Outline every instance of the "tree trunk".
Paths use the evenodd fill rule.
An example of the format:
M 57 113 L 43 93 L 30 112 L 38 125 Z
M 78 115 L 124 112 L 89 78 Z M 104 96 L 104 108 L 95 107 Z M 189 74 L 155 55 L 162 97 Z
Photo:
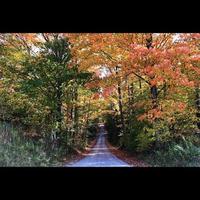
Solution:
M 118 97 L 118 102 L 120 115 L 120 119 L 122 127 L 122 132 L 125 133 L 125 126 L 124 119 L 123 106 L 122 97 L 121 86 L 121 82 L 119 78 L 117 85 Z M 118 75 L 118 67 L 116 67 L 116 75 Z
M 151 85 L 150 89 L 152 101 L 153 110 L 155 107 L 156 109 L 158 105 L 157 102 L 158 92 L 157 87 L 156 85 Z M 153 42 L 152 34 L 153 33 L 149 34 L 149 36 L 146 40 L 146 46 L 148 49 L 153 48 L 152 42 Z
M 139 77 L 139 87 L 141 90 L 142 86 L 141 79 Z
M 129 84 L 128 85 L 128 102 L 129 116 L 132 115 L 133 111 L 132 105 L 133 103 L 134 98 L 133 95 L 134 91 L 133 93 L 133 83 Z
M 78 91 L 76 86 L 75 85 L 74 92 L 74 103 L 75 101 L 74 108 L 74 123 L 75 133 L 78 133 L 78 117 L 79 119 L 78 112 L 78 107 L 77 103 L 78 101 Z
M 60 134 L 62 129 L 62 98 L 61 100 L 62 96 L 62 89 L 60 83 L 57 88 L 56 95 L 56 117 L 57 129 L 57 133 Z
M 151 90 L 152 100 L 153 108 L 156 108 L 158 106 L 157 102 L 157 98 L 158 94 L 157 87 L 158 86 L 155 85 L 151 86 Z
M 133 108 L 134 100 L 134 86 L 133 81 L 130 85 L 129 83 L 129 107 L 128 105 L 129 113 L 129 117 L 130 115 L 129 120 L 129 127 L 131 127 L 131 125 L 133 122 L 132 121 L 132 117 L 134 113 L 134 106 Z
M 118 100 L 119 106 L 120 116 L 122 127 L 123 133 L 125 128 L 124 122 L 124 118 L 123 107 L 122 96 L 120 84 L 118 84 Z
M 84 126 L 82 138 L 85 144 L 87 144 L 87 139 L 86 134 L 89 124 L 90 109 L 90 99 L 85 109 L 87 110 L 85 122 L 85 126 Z

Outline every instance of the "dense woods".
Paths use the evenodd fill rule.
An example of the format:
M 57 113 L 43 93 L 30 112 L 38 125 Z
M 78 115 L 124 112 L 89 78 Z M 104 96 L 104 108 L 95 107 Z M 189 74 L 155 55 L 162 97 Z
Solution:
M 0 35 L 0 153 L 0 166 L 57 166 L 61 165 L 63 157 L 72 154 L 78 150 L 83 149 L 95 138 L 98 132 L 98 123 L 105 123 L 108 134 L 108 141 L 122 150 L 137 154 L 152 165 L 165 166 L 177 166 L 198 165 L 200 137 L 200 33 L 190 33 L 179 34 L 171 33 L 43 33 L 5 33 Z

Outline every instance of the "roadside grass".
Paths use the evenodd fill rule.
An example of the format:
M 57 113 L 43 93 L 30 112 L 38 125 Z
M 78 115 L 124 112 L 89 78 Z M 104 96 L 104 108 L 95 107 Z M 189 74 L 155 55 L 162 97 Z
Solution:
M 57 160 L 56 155 L 54 152 L 54 156 L 50 155 L 45 151 L 44 146 L 44 141 L 40 140 L 41 141 L 33 141 L 30 139 L 22 137 L 22 130 L 14 127 L 11 125 L 7 123 L 1 122 L 0 125 L 0 166 L 3 167 L 40 167 L 57 166 L 61 166 L 62 164 Z
M 84 153 L 86 154 L 89 150 L 91 146 L 95 144 L 97 138 L 93 135 L 95 134 L 89 135 L 88 141 L 87 139 L 88 143 L 85 148 L 79 150 L 78 148 L 69 148 L 66 144 L 62 145 L 52 148 L 51 144 L 49 144 L 48 138 L 42 138 L 36 140 L 23 135 L 24 131 L 20 126 L 13 126 L 12 124 L 4 122 L 0 122 L 0 167 L 63 167 L 66 163 L 70 162 L 75 159 L 82 158 Z
M 168 145 L 166 148 L 146 153 L 141 156 L 141 159 L 148 163 L 153 167 L 200 167 L 200 148 L 191 142 L 191 141 L 183 139 L 181 142 L 177 143 L 174 142 Z

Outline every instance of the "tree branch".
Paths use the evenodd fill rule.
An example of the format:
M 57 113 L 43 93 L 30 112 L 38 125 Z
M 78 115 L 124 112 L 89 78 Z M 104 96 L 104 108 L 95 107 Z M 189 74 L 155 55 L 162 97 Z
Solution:
M 42 35 L 46 42 L 49 42 L 49 37 L 44 34 L 46 33 L 42 33 Z

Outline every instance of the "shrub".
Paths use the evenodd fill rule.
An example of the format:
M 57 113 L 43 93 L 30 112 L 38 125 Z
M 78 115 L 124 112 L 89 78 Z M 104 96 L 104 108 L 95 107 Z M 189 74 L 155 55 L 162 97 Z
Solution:
M 115 145 L 118 145 L 120 141 L 119 138 L 120 140 L 119 134 L 120 136 L 120 129 L 118 120 L 118 116 L 113 115 L 111 114 L 107 114 L 105 117 L 105 122 L 106 120 L 105 127 L 108 133 L 108 138 L 109 142 L 110 142 Z
M 32 139 L 24 138 L 21 133 L 22 130 L 20 129 L 15 128 L 11 125 L 7 123 L 1 123 L 0 126 L 0 166 L 17 166 L 15 167 L 22 166 L 29 166 L 33 167 L 40 166 L 53 166 L 58 164 L 58 161 L 51 156 L 47 154 L 47 153 L 44 149 L 45 144 L 44 146 L 43 140 L 37 141 L 33 141 Z
M 176 167 L 193 166 L 194 161 L 199 158 L 200 154 L 200 149 L 196 146 L 190 141 L 183 138 L 181 142 L 177 143 L 174 142 L 170 143 L 166 149 L 158 150 L 154 152 L 154 160 L 150 161 L 154 164 L 158 166 L 170 167 L 172 166 Z

